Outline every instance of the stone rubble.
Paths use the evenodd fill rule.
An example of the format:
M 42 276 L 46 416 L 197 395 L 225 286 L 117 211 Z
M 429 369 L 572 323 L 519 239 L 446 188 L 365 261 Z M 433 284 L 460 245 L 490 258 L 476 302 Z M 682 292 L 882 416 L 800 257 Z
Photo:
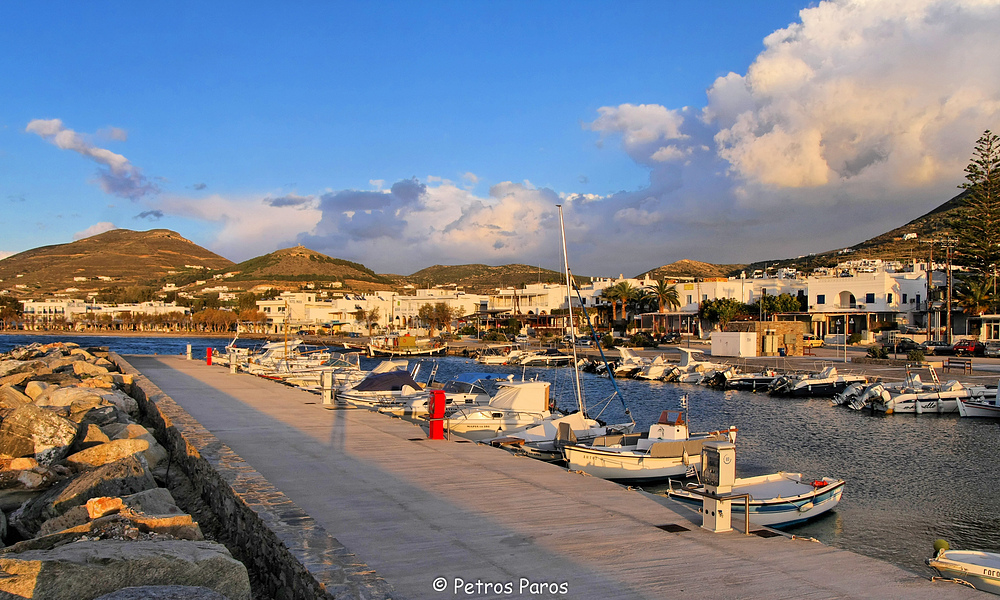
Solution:
M 248 572 L 223 545 L 206 540 L 197 522 L 179 508 L 165 486 L 169 457 L 152 432 L 138 423 L 140 405 L 126 393 L 133 377 L 119 373 L 105 348 L 79 348 L 75 343 L 61 343 L 25 345 L 0 357 L 0 597 L 74 599 L 142 597 L 140 589 L 161 589 L 168 598 L 194 591 L 199 597 L 251 600 Z

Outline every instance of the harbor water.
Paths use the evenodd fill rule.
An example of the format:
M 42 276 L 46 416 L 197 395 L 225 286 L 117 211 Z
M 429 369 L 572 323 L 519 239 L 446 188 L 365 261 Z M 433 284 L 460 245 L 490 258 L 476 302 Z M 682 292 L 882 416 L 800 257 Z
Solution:
M 581 373 L 584 396 L 591 413 L 607 423 L 626 422 L 625 405 L 642 431 L 664 411 L 681 409 L 681 396 L 688 397 L 688 419 L 693 432 L 737 426 L 737 476 L 749 476 L 778 471 L 802 472 L 807 478 L 838 477 L 847 481 L 842 503 L 833 511 L 805 524 L 786 529 L 790 533 L 877 558 L 925 575 L 932 574 L 923 564 L 936 538 L 948 539 L 952 548 L 1000 552 L 1000 496 L 995 489 L 1000 477 L 1000 427 L 995 420 L 962 418 L 955 415 L 872 414 L 831 406 L 829 399 L 793 399 L 743 392 L 713 390 L 702 386 L 617 379 L 624 405 L 618 398 L 601 408 L 602 401 L 614 391 L 608 378 Z M 42 336 L 1 335 L 0 353 L 25 344 L 65 339 L 86 346 L 107 346 L 121 354 L 184 354 L 189 343 L 196 358 L 203 361 L 206 347 L 222 348 L 227 342 L 218 338 L 77 336 L 66 338 Z M 553 393 L 561 409 L 572 410 L 576 405 L 572 368 L 522 368 L 480 365 L 469 359 L 452 357 L 424 360 L 416 379 L 423 382 L 437 364 L 436 380 L 443 381 L 462 371 L 508 372 L 515 377 L 551 381 Z M 662 494 L 666 486 L 647 486 L 645 490 Z M 362 368 L 370 368 L 375 360 L 363 359 Z M 251 348 L 256 342 L 240 343 Z

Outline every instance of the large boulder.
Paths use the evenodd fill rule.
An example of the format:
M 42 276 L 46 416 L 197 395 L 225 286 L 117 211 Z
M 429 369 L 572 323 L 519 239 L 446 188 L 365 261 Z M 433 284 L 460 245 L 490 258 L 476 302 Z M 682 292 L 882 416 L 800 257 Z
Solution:
M 211 542 L 169 540 L 155 541 L 103 541 L 82 541 L 47 550 L 31 550 L 19 553 L 0 554 L 0 595 L 24 598 L 44 598 L 48 600 L 89 600 L 127 587 L 155 585 L 199 586 L 214 590 L 231 600 L 251 600 L 249 579 L 246 568 L 232 557 L 223 545 Z
M 71 454 L 101 444 L 109 442 L 110 439 L 101 428 L 94 424 L 81 425 L 79 434 L 71 449 Z
M 135 454 L 142 454 L 150 468 L 154 468 L 161 462 L 167 460 L 167 452 L 154 440 L 135 438 L 133 439 L 117 439 L 85 449 L 69 456 L 65 460 L 67 465 L 78 470 L 87 470 L 107 464 Z
M 64 458 L 68 453 L 78 431 L 77 424 L 32 404 L 25 404 L 6 417 L 0 425 L 0 455 L 14 458 L 32 456 L 42 464 L 51 464 Z
M 10 522 L 24 538 L 29 538 L 35 535 L 46 520 L 61 515 L 73 507 L 82 505 L 92 498 L 104 496 L 119 497 L 133 494 L 156 487 L 155 481 L 147 466 L 145 459 L 139 453 L 102 466 L 93 471 L 86 472 L 66 482 L 54 486 L 43 494 L 24 504 L 10 516 Z
M 76 375 L 83 377 L 88 377 L 106 374 L 110 371 L 105 367 L 99 366 L 83 361 L 77 361 L 73 363 L 73 370 Z
M 34 380 L 31 380 L 25 386 L 25 395 L 34 400 L 43 392 L 51 386 L 51 384 Z

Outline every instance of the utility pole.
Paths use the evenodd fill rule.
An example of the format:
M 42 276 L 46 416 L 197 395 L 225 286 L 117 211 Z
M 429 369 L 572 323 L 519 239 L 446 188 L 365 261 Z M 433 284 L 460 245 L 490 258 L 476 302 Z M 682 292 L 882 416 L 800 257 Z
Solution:
M 947 312 L 946 325 L 946 340 L 950 345 L 952 342 L 952 291 L 953 287 L 952 266 L 952 251 L 954 244 L 954 240 L 949 240 L 946 247 L 947 255 L 947 301 L 946 308 Z
M 932 317 L 932 294 L 933 286 L 932 282 L 933 276 L 933 244 L 929 244 L 930 251 L 928 264 L 926 274 L 926 283 L 927 289 L 926 293 L 927 313 L 927 340 L 933 340 Z

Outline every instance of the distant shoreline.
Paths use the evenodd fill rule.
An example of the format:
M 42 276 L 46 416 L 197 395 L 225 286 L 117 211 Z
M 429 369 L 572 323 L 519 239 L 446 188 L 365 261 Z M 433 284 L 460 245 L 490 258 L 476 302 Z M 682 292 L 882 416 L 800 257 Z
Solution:
M 196 337 L 230 339 L 234 336 L 234 333 L 183 332 L 125 332 L 119 331 L 97 332 L 63 331 L 36 331 L 14 330 L 0 330 L 0 335 L 9 336 L 19 335 L 24 336 L 55 337 L 156 337 L 173 338 Z M 250 334 L 251 339 L 262 334 Z

